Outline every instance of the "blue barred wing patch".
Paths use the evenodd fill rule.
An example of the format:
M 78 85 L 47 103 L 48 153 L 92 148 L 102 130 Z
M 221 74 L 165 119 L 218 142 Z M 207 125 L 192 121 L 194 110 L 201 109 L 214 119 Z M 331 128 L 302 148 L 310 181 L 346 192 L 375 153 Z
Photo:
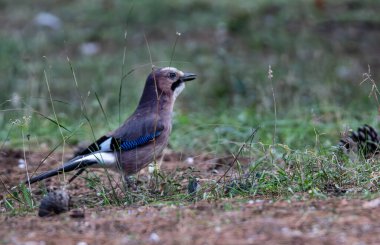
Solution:
M 133 149 L 137 147 L 145 144 L 157 137 L 163 132 L 161 131 L 155 131 L 157 132 L 146 135 L 140 137 L 134 140 L 130 140 L 122 141 L 120 143 L 120 149 L 125 151 Z

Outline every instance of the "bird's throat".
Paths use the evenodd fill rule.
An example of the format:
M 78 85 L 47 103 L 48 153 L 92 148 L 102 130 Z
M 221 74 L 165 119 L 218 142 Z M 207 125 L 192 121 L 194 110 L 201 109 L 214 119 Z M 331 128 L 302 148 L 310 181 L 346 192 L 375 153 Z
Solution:
M 174 101 L 175 101 L 179 94 L 183 91 L 185 87 L 185 83 L 183 82 L 181 82 L 180 85 L 177 86 L 173 92 L 173 97 Z

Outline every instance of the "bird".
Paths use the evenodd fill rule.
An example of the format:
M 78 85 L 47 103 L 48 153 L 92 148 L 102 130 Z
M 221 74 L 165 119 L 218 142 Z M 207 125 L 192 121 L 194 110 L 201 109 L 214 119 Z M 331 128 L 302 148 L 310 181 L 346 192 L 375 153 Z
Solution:
M 101 137 L 72 159 L 64 163 L 61 167 L 48 171 L 27 179 L 25 183 L 33 183 L 61 174 L 76 170 L 76 174 L 69 180 L 69 184 L 87 168 L 107 168 L 121 173 L 125 179 L 138 172 L 156 159 L 168 144 L 169 138 L 172 128 L 172 116 L 174 104 L 178 96 L 183 91 L 186 82 L 196 79 L 197 75 L 193 73 L 184 72 L 174 67 L 154 67 L 148 76 L 139 102 L 135 110 L 124 122 L 120 127 L 108 133 Z
M 339 147 L 346 153 L 352 152 L 362 156 L 367 159 L 379 154 L 380 152 L 380 138 L 376 130 L 371 126 L 366 124 L 356 130 L 358 131 L 352 132 L 348 135 L 342 137 L 339 143 Z

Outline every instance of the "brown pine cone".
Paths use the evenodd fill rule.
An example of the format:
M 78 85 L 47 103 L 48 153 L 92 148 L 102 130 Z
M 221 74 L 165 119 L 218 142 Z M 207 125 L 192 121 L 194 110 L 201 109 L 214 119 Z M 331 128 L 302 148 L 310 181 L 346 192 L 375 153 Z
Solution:
M 344 137 L 340 140 L 339 145 L 347 153 L 352 151 L 365 157 L 366 158 L 370 158 L 380 153 L 380 140 L 378 134 L 374 128 L 368 125 L 363 126 L 358 128 L 357 132 L 351 132 L 350 135 Z
M 70 199 L 69 194 L 64 190 L 56 190 L 48 193 L 42 200 L 39 209 L 39 213 L 37 214 L 41 217 L 51 216 L 65 212 L 69 211 Z

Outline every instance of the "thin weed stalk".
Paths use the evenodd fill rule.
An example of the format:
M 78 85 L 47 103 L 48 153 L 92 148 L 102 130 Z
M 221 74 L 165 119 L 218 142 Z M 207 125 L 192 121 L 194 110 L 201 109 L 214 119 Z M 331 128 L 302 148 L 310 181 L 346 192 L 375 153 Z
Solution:
M 360 86 L 361 85 L 366 82 L 369 82 L 371 85 L 371 90 L 368 96 L 369 97 L 373 97 L 375 100 L 377 104 L 378 115 L 379 113 L 380 115 L 380 102 L 378 97 L 380 94 L 379 90 L 378 89 L 375 81 L 372 77 L 370 65 L 368 65 L 368 72 L 364 73 L 363 75 L 364 79 L 360 82 Z
M 56 123 L 59 125 L 59 122 L 57 114 L 55 108 L 54 103 L 51 92 L 50 88 L 49 81 L 46 70 L 44 68 L 44 72 L 43 70 L 45 80 L 49 95 L 49 97 L 51 104 Z M 62 138 L 62 155 L 61 164 L 63 168 L 64 160 L 64 151 L 66 143 L 66 139 L 65 139 L 64 135 L 60 126 L 58 126 L 58 128 Z M 65 174 L 63 171 L 63 178 L 65 182 Z M 28 182 L 30 182 L 29 180 L 28 178 Z M 30 183 L 29 184 L 30 186 Z
M 25 164 L 25 166 L 28 182 L 28 186 L 30 194 L 32 195 L 31 186 L 29 179 L 30 181 L 30 179 L 28 167 L 28 162 L 26 158 L 25 143 L 24 129 L 22 127 L 21 131 L 22 135 L 22 142 L 23 148 L 22 146 L 23 152 L 23 156 Z M 31 206 L 33 206 L 33 199 L 31 199 L 31 203 L 30 201 Z
M 127 14 L 127 19 L 125 28 L 124 37 L 125 44 L 123 50 L 123 54 L 121 70 L 121 76 L 119 88 L 118 101 L 118 120 L 120 125 L 122 123 L 121 118 L 121 106 L 122 92 L 123 82 L 124 80 L 133 70 L 129 72 L 126 75 L 125 63 L 126 65 L 126 59 L 127 41 L 127 37 L 129 20 L 130 14 L 131 14 L 134 7 L 134 2 L 133 0 L 130 8 Z
M 273 83 L 272 78 L 273 80 L 273 72 L 271 66 L 272 65 L 269 65 L 268 72 L 268 78 L 270 82 L 271 86 L 272 94 L 273 103 L 274 115 L 274 126 L 273 137 L 272 142 L 274 148 L 276 142 L 275 140 L 277 133 L 277 111 L 276 98 Z
M 90 127 L 93 139 L 96 141 L 97 137 L 96 137 L 92 123 L 87 114 L 87 112 L 85 102 L 82 95 L 80 94 L 78 82 L 77 80 L 75 71 L 69 58 L 67 56 L 67 60 L 71 70 L 75 84 L 75 87 L 81 102 L 81 109 L 82 115 L 85 119 Z M 113 195 L 117 203 L 119 204 L 120 202 L 116 194 L 116 192 L 115 188 L 112 183 L 110 176 L 110 175 L 106 169 L 106 174 L 110 185 L 112 190 Z M 108 119 L 105 113 L 103 106 L 98 97 L 96 93 L 96 97 L 99 105 L 104 115 L 108 125 Z M 99 162 L 103 162 L 105 160 L 101 159 L 98 159 Z M 69 179 L 72 181 L 73 179 L 74 178 Z M 81 172 L 77 172 L 79 173 L 83 172 L 79 170 Z

